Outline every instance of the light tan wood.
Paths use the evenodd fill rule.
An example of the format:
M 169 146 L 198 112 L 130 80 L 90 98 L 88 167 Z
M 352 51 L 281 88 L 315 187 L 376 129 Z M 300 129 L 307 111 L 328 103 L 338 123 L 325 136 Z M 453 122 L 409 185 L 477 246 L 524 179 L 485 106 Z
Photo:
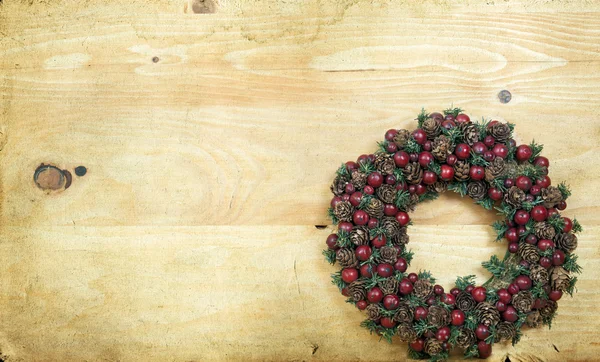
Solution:
M 495 117 L 516 123 L 519 140 L 545 143 L 553 182 L 568 181 L 574 192 L 565 215 L 578 218 L 585 228 L 578 251 L 584 268 L 575 298 L 564 298 L 552 330 L 530 330 L 516 347 L 495 344 L 492 361 L 532 361 L 595 360 L 600 351 L 596 336 L 600 323 L 598 302 L 600 187 L 598 161 L 600 130 L 600 3 L 583 1 L 555 2 L 469 2 L 259 1 L 151 1 L 30 2 L 5 0 L 0 5 L 0 351 L 5 361 L 370 360 L 404 360 L 407 345 L 379 343 L 358 325 L 364 316 L 345 302 L 328 279 L 334 270 L 319 255 L 331 228 L 316 229 L 314 225 L 327 225 L 328 185 L 338 164 L 373 150 L 387 128 L 412 127 L 420 107 L 438 111 L 452 104 L 465 108 L 472 117 Z M 453 195 L 444 195 L 439 201 L 422 205 L 414 215 L 410 246 L 416 253 L 413 269 L 430 269 L 447 288 L 457 275 L 476 273 L 481 282 L 486 278 L 479 263 L 506 246 L 492 243 L 489 225 L 496 217 Z M 48 192 L 35 187 L 33 172 L 43 162 L 71 172 L 74 180 L 67 190 Z M 496 94 L 505 88 L 513 93 L 510 103 L 501 105 Z M 72 170 L 79 165 L 87 166 L 87 175 L 78 178 Z

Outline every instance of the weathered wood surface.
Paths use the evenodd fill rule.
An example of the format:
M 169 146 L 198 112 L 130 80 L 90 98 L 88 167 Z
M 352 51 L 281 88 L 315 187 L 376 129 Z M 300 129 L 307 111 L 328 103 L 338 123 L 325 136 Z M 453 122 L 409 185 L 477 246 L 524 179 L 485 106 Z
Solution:
M 574 192 L 565 215 L 577 217 L 585 227 L 578 248 L 584 270 L 576 296 L 560 302 L 559 315 L 552 330 L 528 330 L 518 347 L 495 345 L 492 361 L 533 361 L 596 360 L 598 355 L 600 253 L 598 249 L 600 189 L 598 158 L 600 131 L 600 3 L 580 1 L 423 2 L 309 1 L 224 1 L 216 3 L 90 1 L 74 4 L 68 1 L 3 1 L 0 7 L 0 350 L 5 361 L 374 360 L 404 360 L 406 345 L 380 343 L 357 325 L 364 316 L 347 304 L 328 281 L 333 270 L 319 254 L 329 229 L 314 228 L 325 223 L 329 181 L 340 162 L 372 150 L 388 127 L 414 127 L 413 118 L 422 106 L 432 110 L 458 105 L 474 116 L 501 117 L 517 124 L 518 138 L 545 143 L 553 181 L 568 180 Z M 414 269 L 431 269 L 446 287 L 458 275 L 477 273 L 481 282 L 486 278 L 479 264 L 493 253 L 502 254 L 504 245 L 490 243 L 493 216 L 450 194 L 420 208 L 414 215 L 410 244 L 415 253 Z M 45 193 L 35 186 L 32 173 L 43 162 L 71 171 L 73 183 L 67 190 Z M 505 88 L 513 94 L 509 104 L 500 104 L 496 94 Z M 89 171 L 77 178 L 72 170 L 83 164 Z

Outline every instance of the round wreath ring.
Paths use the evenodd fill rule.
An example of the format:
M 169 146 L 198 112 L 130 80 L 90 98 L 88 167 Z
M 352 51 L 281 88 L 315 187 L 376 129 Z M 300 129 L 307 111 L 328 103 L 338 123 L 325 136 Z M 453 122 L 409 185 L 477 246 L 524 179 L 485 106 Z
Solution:
M 427 114 L 424 109 L 418 116 L 418 128 L 412 132 L 404 129 L 387 131 L 375 154 L 361 155 L 356 162 L 350 161 L 339 167 L 331 188 L 334 195 L 328 213 L 338 227 L 337 232 L 328 236 L 324 255 L 331 264 L 338 263 L 342 269 L 331 276 L 343 295 L 360 310 L 366 310 L 367 318 L 361 325 L 390 342 L 395 336 L 409 344 L 409 358 L 437 361 L 448 358 L 450 348 L 463 348 L 465 357 L 490 357 L 493 343 L 501 341 L 519 342 L 522 325 L 534 328 L 546 324 L 550 326 L 557 309 L 557 302 L 565 292 L 572 296 L 577 278 L 571 275 L 581 271 L 574 251 L 577 246 L 576 233 L 581 231 L 580 223 L 558 214 L 565 209 L 570 190 L 564 183 L 552 187 L 548 175 L 549 160 L 541 155 L 542 146 L 535 143 L 517 146 L 512 136 L 514 124 L 485 120 L 474 122 L 458 108 Z M 508 250 L 503 260 L 494 255 L 482 265 L 493 275 L 485 284 L 476 287 L 474 276 L 457 277 L 455 286 L 447 294 L 428 271 L 407 274 L 413 253 L 405 247 L 409 240 L 406 229 L 410 224 L 409 212 L 421 201 L 432 200 L 447 189 L 470 197 L 487 210 L 496 209 L 504 219 L 492 225 L 497 235 L 496 241 L 507 240 Z

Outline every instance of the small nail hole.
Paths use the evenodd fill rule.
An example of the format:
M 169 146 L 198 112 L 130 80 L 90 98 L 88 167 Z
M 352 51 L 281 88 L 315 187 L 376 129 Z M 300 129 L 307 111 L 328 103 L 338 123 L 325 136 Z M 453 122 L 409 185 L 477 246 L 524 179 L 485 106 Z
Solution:
M 156 56 L 152 58 L 152 62 L 154 63 L 158 63 L 160 59 L 158 59 L 160 58 Z
M 79 166 L 75 168 L 75 174 L 80 177 L 85 175 L 87 172 L 87 168 L 84 166 Z
M 324 229 L 328 226 L 324 225 L 315 225 L 315 228 L 320 229 Z

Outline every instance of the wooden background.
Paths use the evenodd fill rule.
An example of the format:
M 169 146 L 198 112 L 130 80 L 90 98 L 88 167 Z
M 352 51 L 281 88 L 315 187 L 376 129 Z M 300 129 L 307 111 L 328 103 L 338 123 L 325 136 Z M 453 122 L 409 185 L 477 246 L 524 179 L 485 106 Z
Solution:
M 544 143 L 555 183 L 567 179 L 574 192 L 565 215 L 578 218 L 585 228 L 578 251 L 584 268 L 575 298 L 563 298 L 554 328 L 527 332 L 518 347 L 495 344 L 492 361 L 536 361 L 597 360 L 600 350 L 599 286 L 600 184 L 598 159 L 600 131 L 600 1 L 441 0 L 418 1 L 300 0 L 143 1 L 3 0 L 0 5 L 0 347 L 3 361 L 195 361 L 228 360 L 378 361 L 406 359 L 406 344 L 380 342 L 358 326 L 364 315 L 347 304 L 330 283 L 329 274 L 336 270 L 325 262 L 320 253 L 331 227 L 315 228 L 326 223 L 330 179 L 340 163 L 372 150 L 389 127 L 414 127 L 414 118 L 422 106 L 432 111 L 453 105 L 465 108 L 472 117 L 499 117 L 516 123 L 519 139 Z M 477 273 L 479 282 L 487 278 L 479 264 L 493 253 L 502 254 L 505 246 L 491 242 L 493 216 L 450 194 L 422 207 L 414 214 L 410 245 L 415 253 L 414 270 L 429 268 L 447 288 L 457 275 Z M 62 192 L 46 193 L 34 186 L 32 175 L 39 163 L 50 163 L 70 171 L 83 164 L 89 172 Z M 514 95 L 508 104 L 500 103 L 496 94 L 505 88 Z

